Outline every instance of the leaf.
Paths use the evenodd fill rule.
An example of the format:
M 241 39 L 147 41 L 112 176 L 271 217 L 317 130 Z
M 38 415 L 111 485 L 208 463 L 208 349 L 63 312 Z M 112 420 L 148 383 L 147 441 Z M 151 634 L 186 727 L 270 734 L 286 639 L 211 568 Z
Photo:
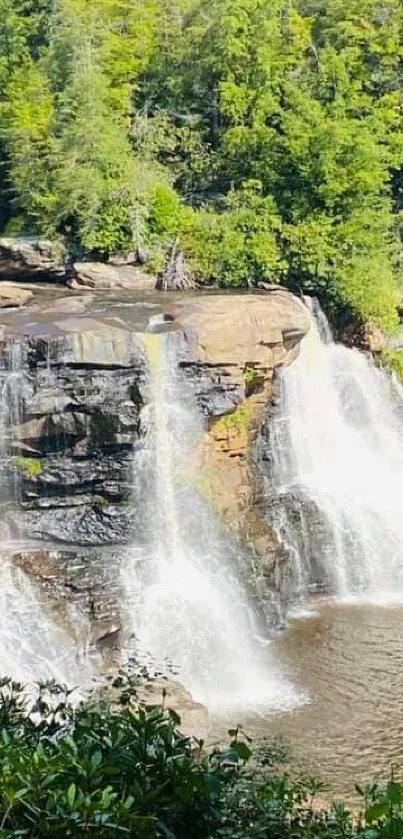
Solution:
M 24 788 L 19 790 L 15 793 L 14 799 L 19 800 L 25 796 L 29 791 L 29 789 L 28 788 Z
M 93 753 L 91 757 L 91 764 L 93 768 L 96 768 L 100 766 L 102 762 L 102 752 L 98 750 Z
M 231 745 L 231 750 L 235 751 L 238 756 L 240 760 L 248 761 L 252 755 L 251 749 L 243 742 L 233 742 Z
M 220 757 L 222 761 L 227 761 L 231 763 L 238 763 L 239 759 L 239 757 L 235 749 L 231 748 L 220 754 Z
M 116 798 L 116 794 L 114 794 L 111 786 L 108 786 L 103 790 L 101 800 L 103 806 L 109 806 L 114 799 Z
M 401 784 L 391 781 L 387 786 L 387 797 L 389 801 L 393 804 L 400 803 L 402 799 L 402 789 Z
M 130 810 L 135 800 L 133 796 L 131 795 L 129 795 L 126 799 L 123 804 L 123 808 L 126 810 Z
M 73 807 L 76 795 L 76 787 L 75 783 L 71 783 L 68 789 L 67 796 L 68 802 L 71 808 Z
M 207 773 L 205 777 L 206 785 L 209 795 L 219 795 L 221 791 L 221 783 L 219 778 L 216 774 L 212 773 Z
M 3 728 L 2 731 L 2 738 L 3 742 L 5 745 L 9 745 L 11 741 L 11 739 L 7 730 Z
M 379 802 L 372 805 L 365 811 L 365 820 L 370 823 L 378 820 L 388 814 L 390 805 L 389 801 L 382 801 L 384 802 Z
M 354 786 L 357 793 L 362 797 L 364 797 L 364 791 L 360 785 L 356 783 L 355 782 Z
M 179 726 L 181 722 L 181 719 L 178 713 L 172 709 L 168 709 L 168 713 L 171 719 L 174 723 L 174 724 Z
M 41 783 L 41 787 L 44 788 L 49 785 L 53 783 L 58 776 L 57 772 L 52 774 L 48 774 L 42 779 Z

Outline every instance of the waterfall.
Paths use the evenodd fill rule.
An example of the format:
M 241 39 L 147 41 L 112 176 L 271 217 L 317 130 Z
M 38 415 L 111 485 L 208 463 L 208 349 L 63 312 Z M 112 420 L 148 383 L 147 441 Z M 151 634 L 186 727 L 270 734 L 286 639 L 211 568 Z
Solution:
M 92 677 L 92 668 L 83 651 L 83 639 L 87 628 L 71 605 L 65 602 L 58 605 L 58 610 L 52 608 L 47 598 L 21 569 L 14 567 L 4 551 L 0 559 L 0 677 L 7 676 L 22 682 L 53 679 L 62 684 L 88 684 Z
M 89 634 L 89 628 L 84 618 L 80 616 L 75 608 L 64 599 L 56 606 L 41 584 L 32 582 L 27 574 L 13 563 L 12 553 L 22 547 L 27 548 L 12 539 L 17 534 L 20 511 L 18 510 L 19 482 L 17 470 L 9 472 L 9 464 L 20 452 L 18 441 L 14 437 L 14 431 L 21 421 L 21 407 L 24 390 L 27 385 L 23 344 L 19 341 L 11 341 L 0 356 L 0 493 L 1 515 L 0 590 L 0 678 L 9 677 L 22 683 L 39 680 L 55 680 L 62 684 L 90 684 L 94 670 L 85 653 L 85 640 Z
M 174 333 L 145 335 L 150 369 L 148 403 L 143 412 L 142 421 L 147 430 L 142 467 L 136 465 L 140 486 L 139 494 L 144 499 L 145 535 L 133 548 L 124 571 L 124 583 L 127 594 L 128 618 L 137 639 L 137 649 L 144 654 L 149 654 L 156 667 L 166 673 L 173 673 L 196 698 L 215 710 L 259 706 L 284 705 L 295 702 L 296 697 L 273 660 L 269 644 L 261 645 L 254 637 L 247 599 L 237 579 L 237 558 L 232 547 L 223 537 L 215 516 L 197 492 L 197 456 L 204 438 L 202 418 L 178 367 L 181 337 Z
M 306 586 L 312 579 L 325 581 L 337 596 L 389 600 L 403 595 L 403 522 L 401 494 L 403 483 L 403 402 L 401 387 L 383 371 L 375 367 L 371 359 L 362 353 L 333 342 L 325 317 L 316 304 L 311 304 L 312 326 L 304 341 L 298 361 L 281 373 L 279 402 L 271 422 L 270 446 L 271 460 L 270 484 L 281 501 L 282 518 L 275 512 L 273 519 L 284 541 L 290 546 L 294 564 L 294 578 Z

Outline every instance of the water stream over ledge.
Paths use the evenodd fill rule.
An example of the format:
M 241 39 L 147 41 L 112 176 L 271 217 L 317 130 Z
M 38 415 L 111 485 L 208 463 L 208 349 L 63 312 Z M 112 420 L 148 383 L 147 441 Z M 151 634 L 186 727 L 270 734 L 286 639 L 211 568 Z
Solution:
M 271 481 L 275 495 L 282 496 L 281 516 L 273 520 L 294 558 L 294 575 L 302 594 L 310 582 L 325 583 L 338 598 L 354 598 L 384 602 L 403 600 L 403 522 L 401 493 L 403 484 L 403 401 L 401 388 L 362 353 L 334 343 L 323 314 L 316 308 L 310 333 L 303 341 L 300 358 L 281 375 L 279 404 L 271 423 Z
M 209 708 L 226 712 L 231 708 L 276 707 L 291 707 L 300 700 L 282 673 L 280 665 L 271 655 L 269 642 L 264 646 L 254 637 L 253 620 L 246 594 L 239 582 L 237 568 L 240 558 L 221 533 L 218 521 L 196 490 L 197 453 L 203 433 L 202 418 L 178 368 L 181 335 L 168 333 L 145 336 L 150 366 L 149 400 L 144 410 L 147 435 L 142 467 L 138 472 L 142 490 L 137 494 L 145 500 L 144 511 L 147 521 L 148 540 L 143 550 L 137 545 L 124 571 L 126 600 L 131 612 L 133 630 L 138 640 L 139 653 L 150 654 L 158 669 L 169 673 L 171 667 L 196 700 L 204 702 Z

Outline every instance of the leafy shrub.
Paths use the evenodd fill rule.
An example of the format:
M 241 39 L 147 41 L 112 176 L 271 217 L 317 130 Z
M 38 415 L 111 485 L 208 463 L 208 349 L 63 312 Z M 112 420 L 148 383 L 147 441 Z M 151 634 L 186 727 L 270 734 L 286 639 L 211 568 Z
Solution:
M 58 686 L 42 686 L 28 713 L 26 697 L 20 685 L 3 682 L 0 706 L 0 837 L 25 836 L 51 839 L 86 835 L 112 839 L 121 835 L 149 839 L 156 837 L 187 839 L 210 836 L 217 823 L 216 805 L 220 789 L 220 776 L 225 777 L 226 771 L 217 762 L 199 754 L 189 739 L 180 734 L 177 716 L 158 707 L 150 709 L 141 708 L 135 713 L 123 707 L 113 710 L 106 700 L 95 702 L 93 696 L 73 709 L 68 703 L 68 696 Z
M 135 695 L 135 682 L 118 683 L 120 700 L 113 706 L 103 693 L 94 693 L 73 702 L 74 692 L 52 683 L 26 688 L 5 679 L 0 685 L 0 838 L 51 839 L 86 836 L 107 839 L 127 836 L 136 839 L 315 839 L 400 839 L 403 835 L 403 785 L 392 779 L 386 787 L 374 785 L 365 789 L 355 788 L 363 796 L 364 816 L 353 816 L 342 803 L 327 809 L 316 805 L 316 796 L 325 793 L 325 785 L 310 778 L 292 778 L 280 773 L 278 764 L 286 758 L 281 744 L 258 750 L 253 756 L 249 739 L 239 727 L 230 731 L 229 748 L 207 752 L 202 741 L 193 741 L 180 733 L 178 716 L 159 707 L 130 709 L 130 701 Z
M 399 350 L 394 350 L 384 349 L 381 354 L 381 360 L 384 365 L 388 368 L 394 371 L 400 380 L 403 381 L 403 351 Z

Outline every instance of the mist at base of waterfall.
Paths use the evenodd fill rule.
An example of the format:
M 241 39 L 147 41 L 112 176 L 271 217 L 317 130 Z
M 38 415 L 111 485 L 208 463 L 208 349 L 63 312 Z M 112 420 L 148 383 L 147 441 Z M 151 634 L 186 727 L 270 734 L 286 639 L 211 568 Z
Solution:
M 271 653 L 271 641 L 263 643 L 254 637 L 245 603 L 230 598 L 239 595 L 232 580 L 202 565 L 199 554 L 189 549 L 184 557 L 166 561 L 162 554 L 152 556 L 150 569 L 154 570 L 148 583 L 140 577 L 133 577 L 133 567 L 131 561 L 131 604 L 138 649 L 148 651 L 157 670 L 181 682 L 196 700 L 201 702 L 217 713 L 251 709 L 266 711 L 270 708 L 293 707 L 301 701 L 301 696 L 294 690 Z
M 403 600 L 403 405 L 402 390 L 395 380 L 374 365 L 371 358 L 358 351 L 333 342 L 323 313 L 313 304 L 311 330 L 303 342 L 299 359 L 281 374 L 279 403 L 272 422 L 271 446 L 272 468 L 271 479 L 272 489 L 283 496 L 292 498 L 293 514 L 284 514 L 275 521 L 280 537 L 290 547 L 294 562 L 294 574 L 304 588 L 313 573 L 328 581 L 330 590 L 343 602 L 363 601 L 386 605 Z M 299 516 L 295 525 L 296 507 Z
M 188 382 L 184 381 L 178 367 L 180 352 L 180 336 L 173 334 L 154 334 L 147 340 L 150 369 L 148 402 L 141 416 L 147 432 L 143 456 L 137 459 L 135 480 L 139 482 L 137 496 L 143 499 L 147 536 L 144 542 L 135 544 L 123 566 L 122 578 L 125 591 L 126 624 L 136 636 L 136 654 L 149 656 L 156 669 L 180 681 L 195 699 L 217 712 L 255 708 L 262 711 L 277 707 L 295 707 L 301 700 L 272 654 L 271 643 L 258 641 L 252 609 L 240 580 L 242 562 L 231 544 L 223 536 L 217 518 L 197 490 L 197 456 L 203 441 L 203 424 Z

